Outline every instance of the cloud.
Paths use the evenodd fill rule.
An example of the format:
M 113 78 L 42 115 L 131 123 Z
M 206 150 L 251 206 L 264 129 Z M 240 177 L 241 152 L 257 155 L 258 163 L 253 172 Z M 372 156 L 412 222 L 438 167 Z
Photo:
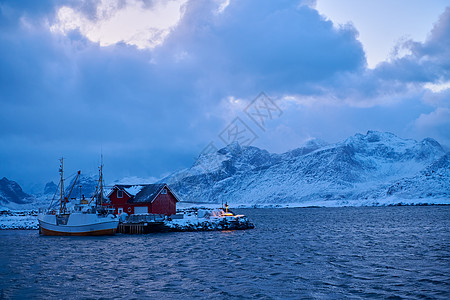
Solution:
M 319 12 L 330 18 L 337 27 L 350 22 L 356 27 L 359 33 L 358 38 L 362 43 L 366 54 L 369 68 L 374 68 L 381 62 L 386 61 L 407 53 L 406 49 L 398 46 L 392 49 L 393 45 L 400 44 L 408 39 L 416 41 L 424 42 L 437 17 L 448 5 L 448 1 L 442 0 L 436 0 L 431 3 L 423 1 L 398 0 L 394 1 L 386 0 L 369 1 L 349 0 L 334 1 L 332 0 L 318 0 L 316 6 Z
M 3 159 L 0 174 L 12 178 L 22 178 L 26 181 L 46 181 L 54 172 L 58 157 L 63 155 L 78 168 L 95 170 L 99 154 L 103 150 L 109 180 L 127 176 L 158 177 L 162 174 L 189 165 L 200 151 L 224 129 L 260 92 L 264 91 L 283 108 L 283 116 L 271 124 L 266 133 L 258 132 L 260 145 L 272 150 L 282 151 L 295 146 L 296 141 L 312 137 L 320 137 L 332 142 L 358 131 L 373 129 L 405 133 L 406 124 L 412 123 L 422 114 L 427 115 L 441 107 L 447 98 L 442 91 L 439 100 L 423 100 L 433 93 L 423 88 L 424 83 L 447 82 L 445 38 L 448 30 L 447 10 L 425 43 L 408 42 L 410 54 L 372 70 L 367 69 L 365 54 L 357 38 L 358 32 L 351 26 L 336 28 L 312 7 L 289 1 L 201 1 L 177 2 L 176 9 L 169 11 L 176 16 L 160 26 L 166 33 L 163 39 L 155 39 L 151 32 L 157 21 L 141 22 L 118 32 L 108 29 L 121 24 L 121 14 L 145 18 L 166 7 L 163 3 L 134 1 L 112 2 L 115 6 L 108 10 L 104 1 L 48 2 L 35 11 L 35 5 L 1 4 L 0 15 L 0 154 Z
M 358 69 L 346 72 L 340 72 L 327 78 L 326 82 L 317 82 L 322 92 L 321 98 L 326 100 L 333 99 L 337 102 L 342 102 L 346 105 L 365 107 L 381 105 L 383 106 L 410 99 L 423 98 L 428 98 L 427 92 L 430 88 L 434 93 L 446 88 L 450 70 L 450 43 L 449 39 L 450 33 L 450 8 L 448 7 L 438 20 L 426 41 L 422 43 L 406 39 L 400 46 L 407 50 L 408 54 L 379 64 L 373 69 Z M 319 97 L 319 92 L 313 94 Z M 305 95 L 300 93 L 300 97 Z
M 219 0 L 218 2 L 219 4 L 217 10 L 216 9 L 216 14 L 220 14 L 223 13 L 230 3 L 230 0 Z
M 434 93 L 439 93 L 446 90 L 450 89 L 450 81 L 446 81 L 448 82 L 429 83 L 427 83 L 423 86 L 426 88 L 430 90 Z
M 450 80 L 450 7 L 448 7 L 433 28 L 427 40 L 423 43 L 415 42 L 411 40 L 405 42 L 403 47 L 409 50 L 410 54 L 395 60 L 389 63 L 384 63 L 377 69 L 379 76 L 387 79 L 419 83 L 432 83 L 446 81 Z
M 57 22 L 50 27 L 51 32 L 59 32 L 66 34 L 74 30 L 78 30 L 84 36 L 93 42 L 98 43 L 102 46 L 109 46 L 122 42 L 128 45 L 133 45 L 140 49 L 150 49 L 162 44 L 171 31 L 177 24 L 183 15 L 183 8 L 187 0 L 153 1 L 150 5 L 146 5 L 144 1 L 130 0 L 125 2 L 117 0 L 113 1 L 102 0 L 97 5 L 95 11 L 95 15 L 91 16 L 84 11 L 80 11 L 68 6 L 64 6 L 58 9 L 57 14 Z
M 433 127 L 437 125 L 441 125 L 448 124 L 450 123 L 450 109 L 448 108 L 439 108 L 437 109 L 431 113 L 427 114 L 421 114 L 417 120 L 416 119 L 416 123 L 417 127 L 421 128 L 428 127 Z
M 415 129 L 422 133 L 429 134 L 431 133 L 440 137 L 442 142 L 448 145 L 450 144 L 450 135 L 449 131 L 450 125 L 450 108 L 444 107 L 440 107 L 430 113 L 426 114 L 421 114 L 416 120 L 414 124 L 415 125 Z
M 365 63 L 364 53 L 360 44 L 355 38 L 356 32 L 352 27 L 337 29 L 333 27 L 331 22 L 323 20 L 317 11 L 306 6 L 298 7 L 289 2 L 277 2 L 276 6 L 263 2 L 231 2 L 224 13 L 218 16 L 210 13 L 213 9 L 208 2 L 195 1 L 187 8 L 184 18 L 166 41 L 164 47 L 155 50 L 155 62 L 184 71 L 199 77 L 196 84 L 204 95 L 206 91 L 213 93 L 208 95 L 212 101 L 231 96 L 250 99 L 254 97 L 263 89 L 273 94 L 293 93 L 314 94 L 322 91 L 319 87 L 332 76 L 341 72 L 351 72 L 364 69 Z M 174 57 L 178 57 L 181 52 L 185 59 L 173 64 Z

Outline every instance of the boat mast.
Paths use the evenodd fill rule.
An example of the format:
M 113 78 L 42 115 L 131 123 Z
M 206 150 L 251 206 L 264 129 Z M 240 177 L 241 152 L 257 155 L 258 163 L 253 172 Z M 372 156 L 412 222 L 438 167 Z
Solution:
M 101 155 L 101 159 L 100 172 L 100 204 L 102 208 L 103 206 L 103 176 L 102 172 L 103 166 L 103 155 Z
M 62 214 L 63 207 L 64 195 L 64 187 L 63 170 L 63 158 L 61 158 L 60 161 L 60 170 L 61 180 L 60 185 L 61 189 L 60 206 L 60 214 Z
M 77 180 L 81 173 L 81 171 L 78 171 L 73 184 L 71 187 L 67 197 L 65 197 L 64 192 L 64 186 L 63 167 L 63 158 L 61 158 L 60 161 L 61 163 L 59 171 L 60 171 L 61 177 L 61 184 L 60 182 L 61 190 L 60 209 L 60 214 L 66 213 L 66 203 L 68 203 L 70 196 L 73 190 Z

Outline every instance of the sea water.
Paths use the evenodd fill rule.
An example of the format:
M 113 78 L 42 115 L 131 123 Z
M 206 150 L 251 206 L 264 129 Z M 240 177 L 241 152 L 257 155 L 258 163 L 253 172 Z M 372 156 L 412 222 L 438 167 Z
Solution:
M 147 299 L 151 298 L 172 299 L 338 299 L 342 298 L 363 299 L 371 298 L 414 299 L 432 298 L 437 299 L 450 299 L 450 206 L 429 206 L 422 207 L 301 208 L 289 209 L 241 209 L 234 212 L 247 215 L 255 225 L 255 229 L 242 231 L 162 233 L 143 235 L 121 235 L 102 237 L 56 237 L 40 236 L 37 231 L 0 231 L 0 299 Z

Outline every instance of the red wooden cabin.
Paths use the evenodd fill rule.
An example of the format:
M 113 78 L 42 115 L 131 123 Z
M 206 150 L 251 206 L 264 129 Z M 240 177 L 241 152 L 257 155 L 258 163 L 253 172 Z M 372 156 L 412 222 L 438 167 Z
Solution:
M 128 185 L 115 185 L 107 196 L 111 202 L 107 204 L 110 205 L 115 209 L 115 213 L 118 214 L 125 212 L 129 214 L 141 214 L 146 213 L 172 215 L 176 214 L 176 204 L 179 200 L 166 184 L 162 183 L 160 184 Z

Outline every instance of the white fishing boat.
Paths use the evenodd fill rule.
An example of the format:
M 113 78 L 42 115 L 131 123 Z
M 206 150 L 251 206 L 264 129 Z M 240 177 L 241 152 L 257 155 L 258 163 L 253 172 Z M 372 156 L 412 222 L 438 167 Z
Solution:
M 38 218 L 40 233 L 46 235 L 80 236 L 95 235 L 110 235 L 115 234 L 120 220 L 108 210 L 103 207 L 103 177 L 102 173 L 103 163 L 100 167 L 100 178 L 95 192 L 93 198 L 89 201 L 83 198 L 73 201 L 79 201 L 72 208 L 68 208 L 67 205 L 76 182 L 80 174 L 79 170 L 67 196 L 65 196 L 64 191 L 63 164 L 63 159 L 61 159 L 60 173 L 61 177 L 60 188 L 60 196 L 58 208 L 55 208 L 53 200 L 49 209 L 40 211 Z

